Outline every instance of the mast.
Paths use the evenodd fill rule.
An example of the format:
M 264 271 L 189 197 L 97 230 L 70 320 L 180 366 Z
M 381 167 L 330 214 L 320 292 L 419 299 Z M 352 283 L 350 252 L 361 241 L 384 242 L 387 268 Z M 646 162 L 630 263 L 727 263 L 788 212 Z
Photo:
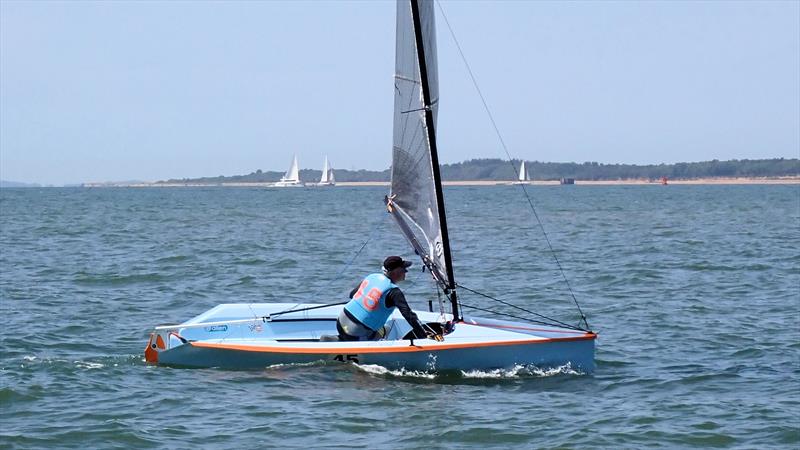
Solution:
M 452 311 L 455 321 L 460 321 L 462 318 L 459 310 L 452 265 L 452 258 L 450 248 L 439 165 L 435 129 L 431 104 L 430 91 L 426 64 L 424 43 L 422 34 L 419 5 L 419 0 L 410 0 L 411 4 L 413 22 L 418 61 L 420 70 L 421 87 L 425 112 L 425 124 L 428 130 L 428 135 L 433 176 L 442 236 L 442 247 L 448 280 L 445 286 L 445 294 L 449 296 L 452 306 Z

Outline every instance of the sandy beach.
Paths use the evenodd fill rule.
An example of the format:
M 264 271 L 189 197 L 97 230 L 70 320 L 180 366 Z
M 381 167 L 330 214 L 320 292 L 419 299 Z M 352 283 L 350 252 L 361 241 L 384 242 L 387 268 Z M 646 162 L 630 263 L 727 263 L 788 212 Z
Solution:
M 782 177 L 764 178 L 751 177 L 747 178 L 714 178 L 680 179 L 668 180 L 668 185 L 743 185 L 788 184 L 792 185 L 800 184 L 800 177 Z M 271 187 L 274 183 L 224 183 L 214 184 L 192 183 L 163 183 L 153 182 L 131 183 L 99 183 L 84 183 L 82 187 L 206 187 L 210 186 L 231 187 L 258 187 L 262 188 Z M 575 180 L 575 185 L 658 185 L 662 182 L 643 179 L 632 179 L 628 180 Z M 444 186 L 487 186 L 510 185 L 515 183 L 511 181 L 490 181 L 473 180 L 469 181 L 443 181 Z M 335 186 L 346 187 L 388 186 L 389 182 L 338 182 Z M 528 185 L 540 186 L 559 185 L 559 181 L 555 180 L 549 181 L 530 181 Z

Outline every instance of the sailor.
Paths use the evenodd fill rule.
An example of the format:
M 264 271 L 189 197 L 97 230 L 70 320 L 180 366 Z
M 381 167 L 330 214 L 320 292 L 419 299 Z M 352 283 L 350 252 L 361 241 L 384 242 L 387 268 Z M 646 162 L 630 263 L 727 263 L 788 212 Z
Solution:
M 369 274 L 350 294 L 351 299 L 345 306 L 337 321 L 337 327 L 340 341 L 374 340 L 379 337 L 385 323 L 395 309 L 399 309 L 406 321 L 411 325 L 416 338 L 440 338 L 432 333 L 426 333 L 416 314 L 412 310 L 407 303 L 404 295 L 396 283 L 405 280 L 408 267 L 413 263 L 404 260 L 400 256 L 389 256 L 383 261 L 382 273 Z

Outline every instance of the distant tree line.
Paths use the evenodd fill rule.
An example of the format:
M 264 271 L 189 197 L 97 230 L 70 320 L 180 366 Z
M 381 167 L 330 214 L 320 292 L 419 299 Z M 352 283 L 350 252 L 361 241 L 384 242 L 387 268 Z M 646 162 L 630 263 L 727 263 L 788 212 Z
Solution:
M 0 188 L 8 188 L 31 187 L 41 187 L 41 185 L 36 183 L 27 183 L 11 181 L 4 180 L 0 180 Z
M 800 159 L 773 159 L 713 161 L 652 165 L 606 164 L 595 162 L 573 163 L 562 163 L 531 161 L 526 161 L 526 166 L 532 180 L 558 180 L 562 178 L 573 178 L 577 180 L 602 180 L 659 179 L 663 177 L 678 179 L 742 177 L 771 177 L 800 176 Z M 516 179 L 521 160 L 481 159 L 473 159 L 464 162 L 442 165 L 440 169 L 443 181 L 508 181 Z M 189 179 L 171 179 L 159 183 L 184 183 L 203 184 L 277 182 L 285 173 L 258 170 L 246 175 L 208 177 Z M 381 171 L 335 169 L 336 180 L 343 182 L 390 181 L 390 173 L 388 169 Z M 305 169 L 300 171 L 300 179 L 307 182 L 319 181 L 321 174 L 320 170 Z
M 726 177 L 775 177 L 800 175 L 800 159 L 776 159 L 712 161 L 686 163 L 648 165 L 616 164 L 606 164 L 595 162 L 574 163 L 532 162 L 526 161 L 526 167 L 533 180 L 557 180 L 561 178 L 573 178 L 577 180 L 595 180 L 657 179 L 664 177 L 671 179 L 715 178 Z M 443 179 L 460 180 L 507 180 L 516 178 L 521 160 L 509 161 L 494 159 L 475 159 L 461 163 L 442 166 L 441 170 Z
M 259 169 L 249 174 L 245 175 L 223 176 L 194 178 L 172 179 L 161 181 L 157 183 L 176 184 L 186 183 L 197 184 L 245 183 L 265 183 L 278 182 L 285 172 L 269 171 L 263 171 Z M 336 180 L 345 182 L 376 181 L 389 181 L 390 177 L 389 170 L 379 171 L 335 169 L 334 168 Z M 305 169 L 299 170 L 299 179 L 305 182 L 316 182 L 320 180 L 321 176 L 321 170 Z

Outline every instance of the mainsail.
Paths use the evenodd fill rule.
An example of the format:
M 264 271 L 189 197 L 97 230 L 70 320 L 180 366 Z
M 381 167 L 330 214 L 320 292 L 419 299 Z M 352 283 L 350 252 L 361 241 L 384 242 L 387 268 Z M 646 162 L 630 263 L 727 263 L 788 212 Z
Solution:
M 332 171 L 330 167 L 329 168 L 329 164 L 327 156 L 326 155 L 324 162 L 324 164 L 320 181 L 320 184 L 327 184 L 333 182 L 332 177 Z
M 280 181 L 283 182 L 299 182 L 299 170 L 297 157 L 295 154 L 290 167 Z
M 387 199 L 387 207 L 397 221 L 404 234 L 443 289 L 451 296 L 454 316 L 458 317 L 453 275 L 436 147 L 436 119 L 438 107 L 438 83 L 434 0 L 397 0 L 396 61 L 394 84 L 395 99 L 394 106 L 394 135 L 390 193 Z
M 530 179 L 528 174 L 526 170 L 525 163 L 526 162 L 522 161 L 521 164 L 518 177 L 518 181 L 529 181 Z

